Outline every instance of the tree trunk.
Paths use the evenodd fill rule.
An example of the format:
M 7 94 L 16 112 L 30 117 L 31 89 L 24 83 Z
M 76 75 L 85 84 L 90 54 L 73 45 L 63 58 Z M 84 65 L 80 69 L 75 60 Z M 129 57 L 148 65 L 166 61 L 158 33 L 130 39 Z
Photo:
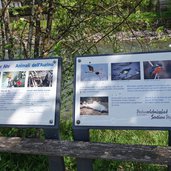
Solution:
M 38 58 L 40 54 L 39 55 L 40 51 L 40 40 L 41 34 L 40 19 L 41 11 L 41 7 L 42 6 L 38 5 L 35 17 L 36 21 L 36 27 L 35 36 L 34 51 L 34 58 Z
M 52 27 L 52 23 L 54 11 L 54 0 L 48 0 L 48 7 L 47 16 L 47 20 L 46 31 L 43 37 L 42 44 L 42 54 L 40 55 L 44 56 L 48 55 L 46 53 L 45 54 L 46 50 L 45 51 L 46 47 L 49 43 L 51 33 Z
M 33 37 L 34 27 L 34 23 L 35 9 L 35 0 L 32 0 L 32 7 L 31 16 L 29 17 L 29 21 L 30 25 L 29 26 L 28 41 L 27 47 L 28 51 L 28 57 L 30 58 L 32 55 L 32 47 Z
M 8 59 L 13 59 L 14 57 L 14 46 L 12 33 L 10 29 L 10 20 L 8 7 L 10 3 L 10 1 L 4 0 L 0 1 L 2 2 L 2 11 L 3 9 L 2 16 L 2 20 L 4 27 L 4 31 L 5 45 L 5 49 L 9 50 L 8 51 Z
M 5 38 L 4 25 L 2 21 L 2 16 L 1 18 L 1 23 L 0 21 L 1 27 L 1 43 L 2 55 L 2 59 L 5 59 Z

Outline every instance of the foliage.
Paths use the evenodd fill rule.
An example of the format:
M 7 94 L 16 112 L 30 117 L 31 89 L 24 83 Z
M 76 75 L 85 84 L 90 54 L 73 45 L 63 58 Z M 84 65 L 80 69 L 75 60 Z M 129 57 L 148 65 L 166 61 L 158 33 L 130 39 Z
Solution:
M 71 120 L 74 68 L 74 56 L 79 55 L 120 52 L 126 50 L 120 47 L 122 37 L 117 34 L 123 35 L 123 39 L 130 37 L 134 37 L 135 41 L 130 51 L 134 49 L 137 45 L 141 47 L 142 51 L 144 46 L 149 45 L 152 41 L 144 42 L 149 37 L 136 36 L 134 32 L 154 31 L 157 35 L 161 35 L 166 29 L 165 23 L 170 15 L 170 10 L 162 13 L 158 10 L 158 6 L 157 1 L 143 0 L 83 0 L 56 0 L 30 1 L 26 0 L 23 7 L 15 8 L 6 8 L 8 5 L 0 11 L 0 59 L 6 59 L 35 58 L 39 57 L 60 56 L 63 58 L 62 105 L 62 113 L 60 129 L 61 129 L 61 139 L 73 141 L 72 130 L 72 124 Z M 97 141 L 117 143 L 134 144 L 167 145 L 167 132 L 141 131 L 128 131 L 95 130 L 91 130 L 91 141 L 95 142 Z M 19 171 L 35 170 L 37 171 L 48 170 L 48 164 L 47 157 L 41 156 L 29 156 L 17 154 L 1 154 L 0 163 L 0 170 Z M 133 170 L 165 170 L 165 167 L 128 162 L 116 162 L 96 160 L 93 168 L 98 171 L 102 170 L 109 171 L 118 169 Z M 8 129 L 0 129 L 0 134 L 4 136 L 36 137 L 44 139 L 44 134 L 43 130 L 35 129 Z M 76 166 L 75 159 L 67 157 L 65 159 L 67 171 L 75 170 Z M 130 40 L 126 40 L 124 44 L 130 44 Z M 105 45 L 110 45 L 110 52 Z M 166 37 L 160 36 L 161 39 Z
M 143 13 L 140 11 L 136 11 L 136 13 L 132 14 L 129 19 L 129 22 L 131 22 L 131 24 L 136 23 L 134 30 L 138 30 L 136 29 L 141 30 L 143 28 L 147 30 L 153 30 L 156 28 L 154 27 L 153 26 L 155 22 L 159 17 L 157 13 L 149 12 L 143 12 Z
M 91 141 L 96 142 L 102 142 L 122 144 L 134 144 L 153 145 L 159 145 L 163 146 L 167 145 L 167 132 L 161 131 L 152 131 L 134 130 L 92 130 L 91 133 Z M 151 170 L 158 171 L 163 171 L 167 170 L 166 166 L 162 166 L 158 165 L 150 164 L 149 165 L 140 163 L 133 162 L 113 161 L 96 160 L 94 166 L 94 170 L 97 171 L 101 171 L 105 170 L 108 171 L 115 170 L 119 170 L 140 171 L 145 171 L 143 170 L 149 171 L 153 171 Z
M 0 166 L 0 170 L 7 171 L 28 171 L 32 170 L 33 171 L 37 171 L 48 170 L 48 162 L 47 157 L 41 156 L 26 155 L 16 154 L 1 154 Z

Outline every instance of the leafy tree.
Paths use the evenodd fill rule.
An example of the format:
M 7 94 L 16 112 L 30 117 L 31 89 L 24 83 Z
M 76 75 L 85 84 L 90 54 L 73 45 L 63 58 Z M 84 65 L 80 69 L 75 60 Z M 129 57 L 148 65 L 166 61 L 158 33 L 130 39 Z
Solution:
M 0 58 L 5 59 L 36 58 L 40 57 L 59 56 L 63 57 L 63 74 L 62 91 L 63 109 L 67 108 L 71 108 L 72 104 L 73 83 L 74 63 L 74 56 L 78 55 L 95 54 L 99 54 L 99 47 L 102 42 L 104 46 L 108 43 L 112 46 L 113 52 L 120 52 L 121 50 L 118 43 L 127 38 L 135 38 L 136 43 L 143 49 L 144 40 L 142 38 L 146 38 L 145 30 L 150 33 L 154 32 L 161 33 L 166 29 L 161 19 L 159 1 L 157 0 L 77 0 L 28 0 L 22 1 L 22 7 L 12 8 L 9 6 L 12 0 L 2 0 L 2 9 L 0 9 Z M 10 130 L 9 129 L 1 133 L 8 135 L 28 136 L 28 132 L 34 136 L 43 136 L 38 130 L 22 131 L 14 129 Z M 62 123 L 63 132 L 66 133 L 66 130 L 71 129 L 71 123 L 65 128 L 64 123 Z M 67 136 L 71 139 L 72 130 L 69 130 L 70 135 Z M 168 17 L 168 12 L 164 14 Z

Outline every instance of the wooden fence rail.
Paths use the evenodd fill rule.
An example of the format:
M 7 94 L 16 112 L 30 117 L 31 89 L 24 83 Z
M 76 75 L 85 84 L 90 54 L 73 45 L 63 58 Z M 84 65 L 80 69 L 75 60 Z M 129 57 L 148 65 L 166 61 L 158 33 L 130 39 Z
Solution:
M 171 164 L 171 147 L 152 146 L 136 145 L 126 145 L 106 143 L 79 142 L 63 141 L 54 140 L 48 139 L 49 140 L 31 139 L 24 139 L 17 137 L 8 138 L 6 137 L 0 137 L 0 152 L 16 153 L 29 154 L 41 155 L 54 156 L 67 156 L 79 158 L 98 159 L 113 160 L 132 161 L 149 163 L 164 164 Z

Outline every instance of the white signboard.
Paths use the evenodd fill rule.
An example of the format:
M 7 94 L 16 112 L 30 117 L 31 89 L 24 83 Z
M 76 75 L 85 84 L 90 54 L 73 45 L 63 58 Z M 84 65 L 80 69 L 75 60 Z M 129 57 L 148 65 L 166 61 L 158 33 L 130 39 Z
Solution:
M 5 125 L 37 125 L 54 126 L 55 124 L 56 104 L 57 88 L 58 67 L 59 61 L 58 57 L 53 59 L 26 60 L 6 61 L 1 61 L 0 64 L 0 124 Z
M 74 121 L 75 126 L 88 126 L 96 127 L 94 126 L 114 127 L 171 127 L 171 52 L 162 52 L 160 53 L 147 53 L 135 54 L 113 55 L 101 56 L 79 57 L 76 58 L 75 85 L 75 108 Z

